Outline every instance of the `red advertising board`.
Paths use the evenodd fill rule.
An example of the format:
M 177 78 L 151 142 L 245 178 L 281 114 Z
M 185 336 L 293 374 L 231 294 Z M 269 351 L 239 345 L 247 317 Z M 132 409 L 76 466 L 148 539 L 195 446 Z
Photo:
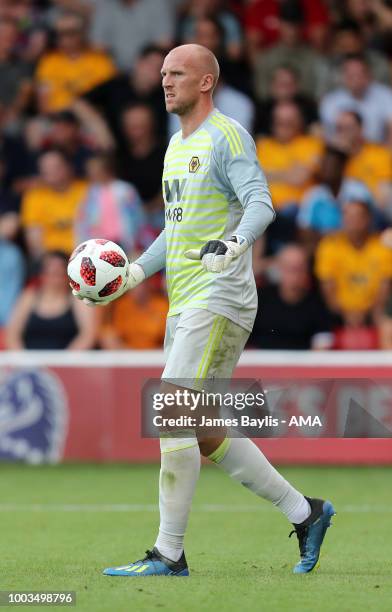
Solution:
M 53 461 L 147 462 L 159 460 L 159 445 L 156 439 L 143 438 L 141 434 L 141 390 L 144 383 L 152 378 L 159 378 L 163 368 L 163 354 L 158 351 L 144 352 L 121 352 L 51 353 L 45 352 L 1 353 L 0 358 L 0 460 L 20 460 L 35 463 Z M 310 393 L 313 380 L 331 379 L 364 380 L 374 381 L 381 390 L 382 401 L 387 405 L 388 411 L 380 414 L 391 414 L 392 396 L 392 353 L 313 353 L 249 351 L 244 354 L 235 373 L 238 378 L 264 380 L 274 379 L 305 380 Z M 280 463 L 325 464 L 392 464 L 392 438 L 325 438 L 293 437 L 288 433 L 286 437 L 254 439 L 272 461 Z M 341 409 L 336 401 L 336 414 Z M 373 392 L 370 401 L 375 401 Z

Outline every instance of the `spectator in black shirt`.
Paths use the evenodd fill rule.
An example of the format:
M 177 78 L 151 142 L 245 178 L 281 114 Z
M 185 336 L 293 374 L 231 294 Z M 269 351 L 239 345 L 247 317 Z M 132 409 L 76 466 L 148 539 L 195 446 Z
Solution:
M 51 147 L 56 147 L 60 148 L 67 153 L 72 163 L 76 176 L 81 178 L 86 175 L 86 162 L 91 158 L 94 153 L 93 147 L 89 146 L 84 140 L 79 120 L 73 112 L 69 111 L 61 111 L 50 116 L 51 125 L 48 137 L 48 145 Z
M 278 103 L 284 101 L 292 101 L 296 103 L 300 109 L 306 129 L 318 123 L 318 112 L 316 102 L 309 96 L 300 92 L 299 85 L 299 77 L 295 70 L 290 66 L 282 65 L 275 70 L 270 87 L 270 96 L 256 105 L 256 117 L 254 131 L 256 134 L 271 135 L 272 118 L 274 110 Z
M 15 195 L 19 204 L 20 198 L 24 191 L 35 184 L 37 180 L 38 170 L 38 157 L 42 149 L 44 138 L 44 134 L 43 123 L 40 118 L 33 117 L 26 121 L 23 127 L 23 132 L 19 135 L 13 135 L 0 133 L 0 157 L 2 161 L 2 184 L 6 189 L 12 191 Z M 2 123 L 2 110 L 0 106 L 0 126 Z
M 83 96 L 83 100 L 100 112 L 107 123 L 116 140 L 123 143 L 123 135 L 121 123 L 122 111 L 132 103 L 139 103 L 148 104 L 154 111 L 157 122 L 157 129 L 162 140 L 166 142 L 167 130 L 167 116 L 162 89 L 160 72 L 165 54 L 163 50 L 155 46 L 147 46 L 137 60 L 131 73 L 120 75 L 96 87 Z
M 277 257 L 278 283 L 269 285 L 258 290 L 260 306 L 257 315 L 249 343 L 252 348 L 299 350 L 329 348 L 332 342 L 332 337 L 329 333 L 329 315 L 324 305 L 312 286 L 308 260 L 305 249 L 298 245 L 292 244 L 282 248 Z
M 6 187 L 3 180 L 5 164 L 0 156 L 0 241 L 12 242 L 16 242 L 18 238 L 18 234 L 20 227 L 19 212 L 20 214 L 20 201 L 16 194 Z M 4 300 L 4 293 L 0 294 Z
M 225 50 L 224 39 L 225 35 L 223 27 L 217 18 L 213 17 L 201 17 L 195 21 L 194 34 L 190 41 L 204 46 L 211 50 L 216 56 L 219 62 L 220 68 L 220 78 L 233 87 L 250 96 L 254 95 L 253 94 L 252 73 L 246 60 L 241 55 L 236 59 L 230 58 Z
M 161 229 L 164 223 L 163 212 L 164 207 L 163 202 L 161 185 L 165 148 L 159 141 L 156 131 L 154 114 L 150 107 L 144 104 L 136 104 L 130 106 L 123 112 L 122 117 L 123 136 L 122 140 L 125 144 L 119 151 L 117 157 L 118 177 L 134 185 L 142 198 L 149 221 L 157 229 Z
M 18 31 L 17 24 L 11 19 L 0 19 L 0 103 L 3 108 L 3 123 L 9 126 L 18 126 L 21 116 L 25 110 L 31 99 L 32 91 L 32 73 L 31 68 L 27 63 L 20 60 L 15 53 L 18 37 Z
M 34 186 L 38 181 L 38 158 L 45 149 L 53 147 L 62 149 L 69 156 L 76 176 L 81 178 L 85 176 L 85 162 L 94 154 L 94 149 L 83 135 L 82 127 L 77 117 L 71 111 L 62 111 L 47 117 L 33 117 L 26 121 L 23 131 L 19 136 L 4 135 L 0 137 L 0 156 L 4 163 L 4 185 L 19 197 L 28 189 Z

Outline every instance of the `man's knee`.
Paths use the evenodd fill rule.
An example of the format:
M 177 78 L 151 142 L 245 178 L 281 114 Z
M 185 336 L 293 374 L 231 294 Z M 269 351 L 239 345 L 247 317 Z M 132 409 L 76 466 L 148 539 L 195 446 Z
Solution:
M 199 439 L 198 442 L 201 454 L 205 457 L 209 457 L 213 453 L 215 452 L 218 447 L 222 444 L 226 437 L 222 436 L 222 437 L 207 438 Z
M 183 389 L 171 383 L 165 381 L 161 381 L 160 390 L 159 392 L 162 399 L 161 403 L 160 414 L 163 419 L 176 418 L 184 414 Z
M 193 446 L 197 445 L 196 435 L 194 430 L 183 417 L 187 416 L 187 407 L 184 401 L 184 389 L 162 380 L 160 387 L 160 393 L 162 400 L 159 412 L 161 419 L 158 428 L 161 438 L 161 452 L 165 453 L 184 447 Z

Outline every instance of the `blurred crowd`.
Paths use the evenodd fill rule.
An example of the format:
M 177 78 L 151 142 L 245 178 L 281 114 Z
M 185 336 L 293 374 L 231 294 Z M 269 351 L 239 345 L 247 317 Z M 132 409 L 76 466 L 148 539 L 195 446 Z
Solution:
M 258 156 L 269 183 L 278 218 L 254 247 L 254 268 L 258 287 L 260 308 L 248 347 L 271 349 L 392 349 L 392 251 L 381 237 L 392 221 L 392 0 L 0 0 L 0 347 L 4 349 L 138 349 L 161 348 L 167 309 L 164 275 L 157 275 L 106 308 L 90 309 L 71 296 L 66 273 L 67 259 L 76 244 L 91 237 L 106 237 L 122 245 L 131 258 L 146 248 L 160 232 L 164 223 L 161 176 L 167 140 L 178 128 L 178 118 L 166 114 L 159 73 L 165 53 L 176 44 L 195 42 L 209 47 L 219 59 L 222 75 L 215 93 L 215 106 L 241 123 L 255 138 Z

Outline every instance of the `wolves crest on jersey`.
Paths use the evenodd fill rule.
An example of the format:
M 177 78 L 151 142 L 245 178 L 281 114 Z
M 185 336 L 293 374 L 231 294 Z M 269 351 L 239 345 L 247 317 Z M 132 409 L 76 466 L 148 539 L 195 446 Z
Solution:
M 193 156 L 190 161 L 189 164 L 189 172 L 192 173 L 196 173 L 197 171 L 200 167 L 200 161 L 198 157 L 197 156 Z

